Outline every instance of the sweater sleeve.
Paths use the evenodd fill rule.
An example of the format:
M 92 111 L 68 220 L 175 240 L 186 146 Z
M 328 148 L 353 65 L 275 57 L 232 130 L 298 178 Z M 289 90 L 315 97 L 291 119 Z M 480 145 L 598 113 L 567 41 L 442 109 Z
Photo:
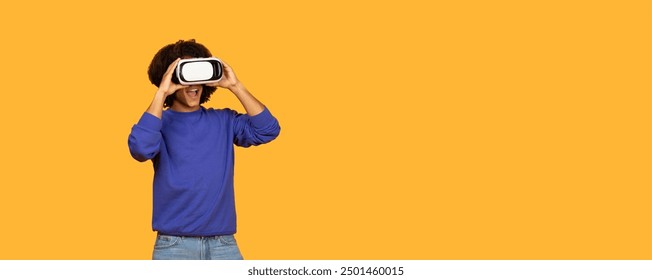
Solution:
M 238 146 L 244 147 L 255 146 L 269 142 L 275 139 L 280 134 L 280 126 L 277 119 L 273 116 L 266 106 L 262 112 L 254 116 L 250 116 L 246 114 L 240 114 L 235 111 L 231 111 L 234 115 L 233 121 L 234 135 L 234 143 Z
M 162 120 L 149 113 L 145 112 L 141 117 L 138 123 L 133 126 L 128 139 L 128 145 L 133 158 L 141 162 L 154 158 L 159 152 L 162 136 L 161 132 L 162 124 Z

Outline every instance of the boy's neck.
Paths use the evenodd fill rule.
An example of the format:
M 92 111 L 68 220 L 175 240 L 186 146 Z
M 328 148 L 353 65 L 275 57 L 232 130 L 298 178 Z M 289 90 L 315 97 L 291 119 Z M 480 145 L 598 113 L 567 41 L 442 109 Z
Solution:
M 184 106 L 178 102 L 176 102 L 169 108 L 172 110 L 176 112 L 192 112 L 196 111 L 200 109 L 200 105 L 192 107 Z

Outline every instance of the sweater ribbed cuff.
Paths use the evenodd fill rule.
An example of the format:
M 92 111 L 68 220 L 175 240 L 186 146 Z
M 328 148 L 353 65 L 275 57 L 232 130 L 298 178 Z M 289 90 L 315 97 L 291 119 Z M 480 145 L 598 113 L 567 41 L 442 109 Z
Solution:
M 274 122 L 275 118 L 267 108 L 266 106 L 263 111 L 255 116 L 251 116 L 249 117 L 251 122 L 254 127 L 258 128 L 262 128 Z
M 160 131 L 162 127 L 162 120 L 155 116 L 147 112 L 144 112 L 137 124 L 137 126 L 139 126 L 146 129 L 154 131 Z

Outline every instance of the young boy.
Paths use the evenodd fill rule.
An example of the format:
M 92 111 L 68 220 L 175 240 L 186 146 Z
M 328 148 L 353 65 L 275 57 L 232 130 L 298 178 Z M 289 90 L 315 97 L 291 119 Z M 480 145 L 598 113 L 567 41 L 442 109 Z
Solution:
M 236 231 L 236 218 L 234 198 L 234 144 L 243 147 L 268 143 L 278 136 L 280 128 L 277 120 L 264 105 L 255 98 L 236 77 L 231 67 L 223 61 L 223 76 L 218 83 L 198 85 L 180 85 L 171 81 L 179 59 L 209 57 L 213 56 L 207 48 L 193 40 L 181 41 L 165 46 L 155 55 L 148 69 L 149 80 L 158 88 L 150 105 L 137 124 L 133 126 L 128 142 L 132 158 L 142 162 L 151 159 L 154 167 L 152 228 L 158 232 L 152 259 L 243 259 L 233 235 Z M 201 104 L 208 100 L 217 87 L 227 88 L 239 99 L 248 114 L 241 114 L 229 109 L 204 108 Z

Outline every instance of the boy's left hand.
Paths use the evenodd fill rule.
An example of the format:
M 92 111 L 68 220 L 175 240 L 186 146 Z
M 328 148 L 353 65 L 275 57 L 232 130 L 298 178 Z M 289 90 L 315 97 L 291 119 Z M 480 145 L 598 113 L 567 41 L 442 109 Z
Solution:
M 221 79 L 218 81 L 219 82 L 206 84 L 207 86 L 214 87 L 220 87 L 230 89 L 236 86 L 239 82 L 233 70 L 232 69 L 226 62 L 222 61 L 223 67 L 223 75 Z

